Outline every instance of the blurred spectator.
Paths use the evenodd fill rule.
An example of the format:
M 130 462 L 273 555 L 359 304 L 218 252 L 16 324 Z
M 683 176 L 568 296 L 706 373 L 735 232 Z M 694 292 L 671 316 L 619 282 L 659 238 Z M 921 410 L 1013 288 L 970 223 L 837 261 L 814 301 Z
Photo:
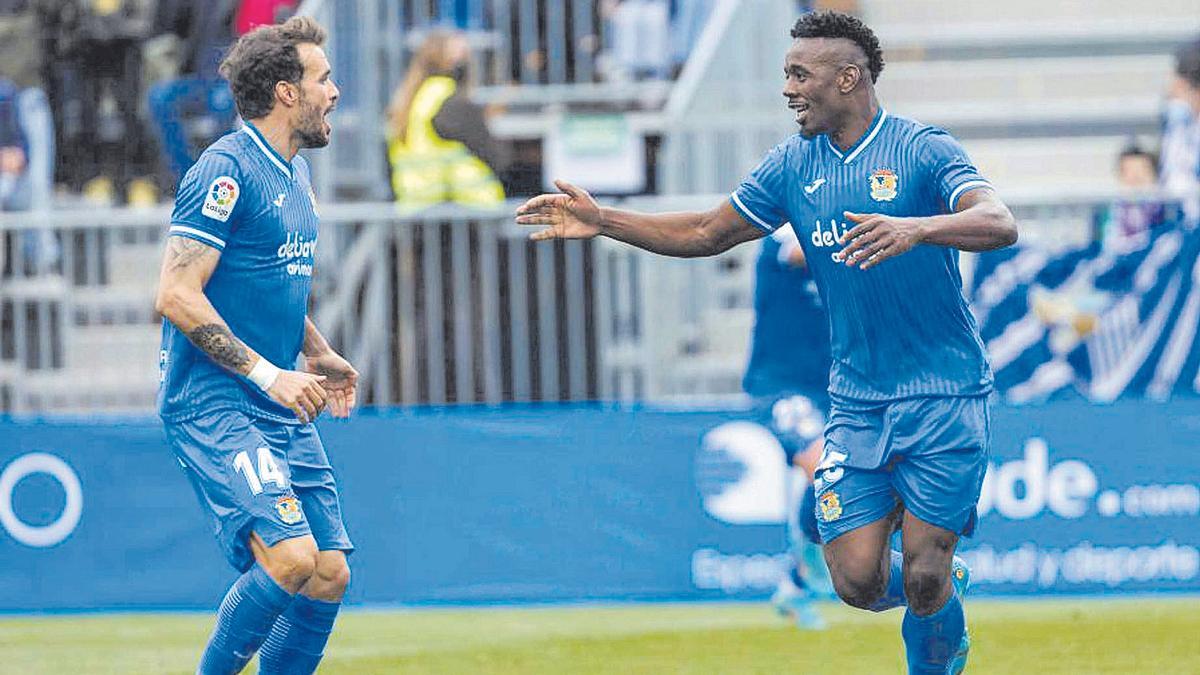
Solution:
M 238 26 L 248 28 L 279 16 L 279 12 L 290 11 L 292 3 L 215 0 L 205 9 L 187 0 L 160 0 L 156 19 L 157 41 L 177 46 L 169 51 L 174 62 L 166 77 L 149 88 L 147 95 L 153 130 L 157 133 L 174 185 L 192 164 L 200 151 L 234 126 L 237 116 L 232 96 L 226 83 L 218 74 L 218 64 L 234 37 L 235 14 Z
M 9 206 L 18 192 L 16 188 L 17 182 L 25 175 L 26 161 L 26 152 L 24 140 L 19 130 L 16 109 L 16 88 L 9 83 L 0 80 L 0 210 L 10 210 Z
M 40 21 L 34 4 L 26 0 L 0 0 L 0 212 L 49 208 L 53 185 L 54 127 L 43 86 Z M 58 245 L 50 230 L 32 230 L 20 233 L 13 251 L 22 257 L 20 268 L 35 273 L 49 269 L 58 259 Z
M 442 23 L 453 26 L 461 30 L 482 30 L 484 26 L 484 0 L 437 0 L 438 14 Z
M 1139 147 L 1133 143 L 1119 154 L 1117 165 L 1117 177 L 1122 190 L 1131 193 L 1097 212 L 1096 231 L 1105 251 L 1119 254 L 1140 249 L 1149 243 L 1151 230 L 1167 221 L 1168 207 L 1163 200 L 1152 195 L 1158 183 L 1157 158 L 1151 153 Z
M 1186 45 L 1177 52 L 1175 73 L 1164 113 L 1164 124 L 1161 147 L 1160 170 L 1160 183 L 1167 192 L 1183 200 L 1184 212 L 1190 222 L 1200 217 L 1200 40 Z
M 394 92 L 388 111 L 388 154 L 393 188 L 398 205 L 405 210 L 414 210 L 446 201 L 475 206 L 490 206 L 504 201 L 504 190 L 497 176 L 505 171 L 506 161 L 499 146 L 488 131 L 483 108 L 470 100 L 466 91 L 470 58 L 469 44 L 462 33 L 437 31 L 429 34 L 415 54 L 404 79 Z
M 601 12 L 607 22 L 607 62 L 605 67 L 609 79 L 619 80 L 638 79 L 660 79 L 669 76 L 671 52 L 668 35 L 669 21 L 669 8 L 667 0 L 605 0 L 601 5 Z M 687 3 L 695 0 L 680 0 Z
M 671 67 L 676 74 L 682 69 L 705 26 L 713 8 L 713 0 L 672 0 L 670 10 Z
M 152 0 L 41 0 L 51 45 L 53 85 L 51 89 L 58 134 L 59 160 L 64 177 L 73 188 L 82 188 L 87 198 L 96 202 L 127 201 L 132 204 L 146 204 L 156 201 L 156 191 L 145 175 L 152 172 L 154 156 L 138 112 L 141 88 L 141 44 L 151 34 L 153 13 Z
M 238 35 L 244 34 L 256 27 L 262 25 L 272 25 L 283 22 L 293 14 L 298 0 L 240 0 L 235 20 L 235 29 Z

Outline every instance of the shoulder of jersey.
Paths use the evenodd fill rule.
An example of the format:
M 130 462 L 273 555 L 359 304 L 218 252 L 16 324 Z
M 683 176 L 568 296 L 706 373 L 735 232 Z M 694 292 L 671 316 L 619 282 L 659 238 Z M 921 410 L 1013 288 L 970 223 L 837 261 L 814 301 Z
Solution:
M 250 141 L 249 137 L 244 134 L 236 132 L 232 132 L 211 143 L 201 154 L 197 161 L 198 163 L 208 156 L 224 156 L 236 164 L 240 168 L 244 168 L 245 159 L 250 149 L 245 142 Z
M 913 119 L 901 116 L 889 116 L 895 125 L 893 133 L 911 139 L 933 132 L 946 131 L 940 127 L 924 123 Z

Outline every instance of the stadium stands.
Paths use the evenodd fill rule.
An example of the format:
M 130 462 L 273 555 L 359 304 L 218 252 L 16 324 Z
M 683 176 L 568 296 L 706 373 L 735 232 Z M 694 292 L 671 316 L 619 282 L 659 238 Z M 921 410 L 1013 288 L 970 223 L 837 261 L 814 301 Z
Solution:
M 634 133 L 663 140 L 650 171 L 662 197 L 632 202 L 654 209 L 713 205 L 771 145 L 794 128 L 779 98 L 779 56 L 787 46 L 793 1 L 717 2 L 677 81 L 604 81 L 597 60 L 606 29 L 597 0 L 439 3 L 417 1 L 338 3 L 310 0 L 299 11 L 316 15 L 333 30 L 332 50 L 342 91 L 332 147 L 312 155 L 324 223 L 316 297 L 318 317 L 365 373 L 370 401 L 381 403 L 594 398 L 659 398 L 736 393 L 749 325 L 751 246 L 708 261 L 662 261 L 605 241 L 591 248 L 542 250 L 525 247 L 506 210 L 483 213 L 438 211 L 413 220 L 399 220 L 389 207 L 380 131 L 386 95 L 425 27 L 449 22 L 466 28 L 476 49 L 479 102 L 505 108 L 492 129 L 500 136 L 537 145 L 572 112 L 601 110 L 622 115 Z M 1058 246 L 1090 237 L 1093 208 L 1113 196 L 1115 159 L 1131 134 L 1153 134 L 1175 43 L 1200 31 L 1200 19 L 1171 1 L 1042 4 L 1016 0 L 981 18 L 947 0 L 871 1 L 861 3 L 865 17 L 881 33 L 888 62 L 880 86 L 889 109 L 948 127 L 962 138 L 982 170 L 999 185 L 1023 222 L 1023 239 Z M 157 252 L 165 210 L 57 214 L 51 218 L 0 217 L 9 269 L 0 284 L 0 397 L 7 410 L 147 410 L 152 406 L 158 328 L 148 301 L 157 275 Z M 24 230 L 31 227 L 62 242 L 62 259 L 49 274 L 13 273 Z M 112 341 L 122 343 L 127 361 L 79 360 Z M 368 200 L 348 207 L 334 202 Z

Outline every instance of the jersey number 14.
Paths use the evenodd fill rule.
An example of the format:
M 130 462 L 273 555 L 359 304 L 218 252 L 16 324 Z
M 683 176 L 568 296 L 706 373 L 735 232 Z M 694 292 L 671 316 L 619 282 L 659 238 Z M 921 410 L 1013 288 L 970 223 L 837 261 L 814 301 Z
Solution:
M 260 447 L 256 449 L 257 459 L 257 472 L 247 451 L 240 451 L 235 457 L 233 463 L 236 470 L 243 474 L 253 495 L 258 495 L 263 493 L 263 483 L 272 483 L 282 490 L 287 489 L 287 478 L 279 469 L 268 447 Z

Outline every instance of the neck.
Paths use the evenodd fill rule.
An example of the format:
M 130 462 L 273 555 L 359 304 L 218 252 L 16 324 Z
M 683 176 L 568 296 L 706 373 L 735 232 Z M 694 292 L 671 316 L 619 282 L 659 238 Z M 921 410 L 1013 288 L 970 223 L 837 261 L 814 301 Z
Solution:
M 856 106 L 848 115 L 840 129 L 830 134 L 830 139 L 839 149 L 846 151 L 857 143 L 869 129 L 880 108 L 878 101 L 872 92 L 864 105 Z
M 291 126 L 283 117 L 272 113 L 256 119 L 249 120 L 260 133 L 263 138 L 285 161 L 290 162 L 299 151 L 299 143 L 292 132 Z

